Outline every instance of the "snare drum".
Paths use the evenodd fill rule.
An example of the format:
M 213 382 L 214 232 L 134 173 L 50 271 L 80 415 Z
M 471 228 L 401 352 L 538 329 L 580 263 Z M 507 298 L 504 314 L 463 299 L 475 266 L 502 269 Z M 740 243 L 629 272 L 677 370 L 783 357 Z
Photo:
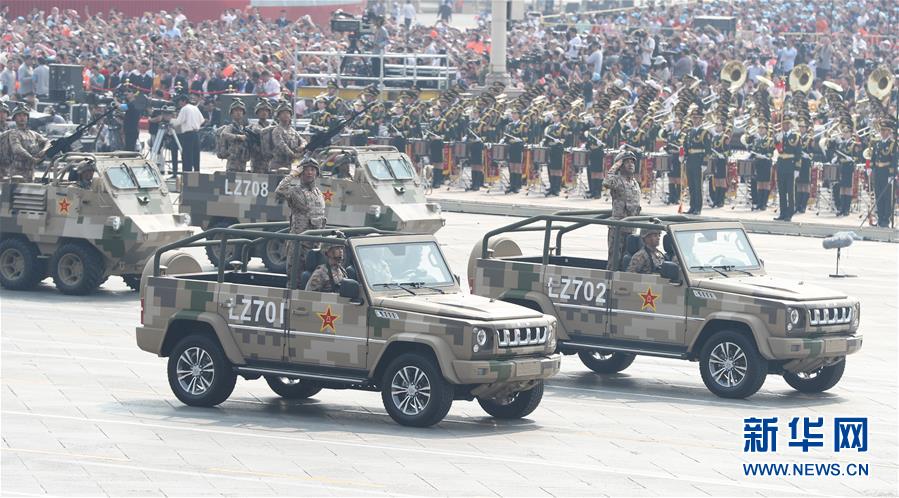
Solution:
M 468 155 L 467 150 L 467 143 L 462 141 L 455 141 L 451 143 L 452 155 L 455 160 L 463 159 L 467 159 Z
M 488 145 L 490 149 L 492 158 L 495 161 L 507 161 L 508 155 L 508 145 L 506 144 L 497 143 Z
M 412 154 L 417 157 L 422 157 L 428 155 L 428 141 L 424 139 L 418 138 L 410 138 L 408 141 L 411 148 Z
M 387 146 L 391 145 L 391 141 L 392 141 L 391 137 L 385 136 L 375 136 L 373 137 L 369 137 L 368 140 L 369 145 L 380 145 Z
M 835 182 L 839 180 L 839 169 L 837 165 L 831 164 L 824 164 L 822 172 L 822 178 L 824 182 Z
M 533 163 L 539 165 L 543 164 L 547 164 L 548 160 L 548 147 L 546 147 L 535 145 L 529 145 L 528 147 L 531 151 Z
M 751 159 L 736 159 L 735 161 L 737 168 L 737 174 L 742 177 L 747 177 L 752 176 L 753 172 L 752 168 L 753 162 Z
M 589 161 L 589 152 L 584 148 L 572 148 L 567 150 L 571 155 L 571 164 L 575 167 L 581 168 L 587 166 Z
M 666 172 L 670 171 L 671 161 L 669 154 L 662 152 L 664 153 L 653 153 L 649 154 L 653 164 L 653 169 L 657 172 Z

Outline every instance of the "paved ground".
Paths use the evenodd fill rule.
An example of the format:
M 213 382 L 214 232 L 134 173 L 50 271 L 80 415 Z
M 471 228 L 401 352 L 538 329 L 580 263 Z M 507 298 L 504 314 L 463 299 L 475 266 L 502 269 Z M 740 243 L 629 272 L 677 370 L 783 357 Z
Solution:
M 326 391 L 306 402 L 279 400 L 262 381 L 240 381 L 231 399 L 216 409 L 196 409 L 180 405 L 171 393 L 165 377 L 165 361 L 137 350 L 133 330 L 139 319 L 139 299 L 114 277 L 89 299 L 60 296 L 47 281 L 33 293 L 0 292 L 2 381 L 1 418 L 2 495 L 450 495 L 897 495 L 897 245 L 859 241 L 846 253 L 845 270 L 859 274 L 858 279 L 830 280 L 834 253 L 821 250 L 819 239 L 754 235 L 753 240 L 772 274 L 840 288 L 862 299 L 864 348 L 850 359 L 844 380 L 829 393 L 813 396 L 796 394 L 780 378 L 770 377 L 760 393 L 745 402 L 714 398 L 703 386 L 694 363 L 640 357 L 625 373 L 604 378 L 593 374 L 572 357 L 565 357 L 561 374 L 548 383 L 543 404 L 526 420 L 502 423 L 486 417 L 475 403 L 456 402 L 445 422 L 425 430 L 402 428 L 388 418 L 376 393 Z M 868 417 L 868 452 L 835 453 L 828 446 L 805 453 L 786 446 L 792 416 L 824 417 L 827 428 L 837 416 Z M 449 214 L 447 227 L 437 234 L 454 268 L 464 276 L 470 246 L 487 230 L 508 222 L 508 218 Z M 868 463 L 868 477 L 742 477 L 742 462 L 789 463 Z M 743 453 L 743 417 L 780 417 L 778 452 L 751 458 Z M 583 251 L 604 251 L 604 240 L 582 239 L 570 247 Z

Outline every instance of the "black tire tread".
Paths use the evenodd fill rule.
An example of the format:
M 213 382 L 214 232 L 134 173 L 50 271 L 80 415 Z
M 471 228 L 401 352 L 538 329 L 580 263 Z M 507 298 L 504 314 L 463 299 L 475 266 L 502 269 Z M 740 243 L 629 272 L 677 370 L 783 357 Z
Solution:
M 4 288 L 11 290 L 32 290 L 43 278 L 42 264 L 38 259 L 38 252 L 32 243 L 22 238 L 14 237 L 0 241 L 0 254 L 10 248 L 17 249 L 25 260 L 25 265 L 23 276 L 15 281 L 9 281 L 0 275 L 0 284 Z
M 235 388 L 237 376 L 217 340 L 213 339 L 208 336 L 199 334 L 192 334 L 180 340 L 172 350 L 168 360 L 167 371 L 170 388 L 178 399 L 183 403 L 189 406 L 204 407 L 211 407 L 222 403 L 228 398 Z M 175 372 L 177 361 L 183 350 L 195 345 L 204 348 L 213 359 L 215 371 L 213 386 L 204 397 L 192 397 L 181 391 Z
M 86 295 L 95 291 L 106 280 L 105 266 L 103 256 L 90 245 L 79 242 L 67 242 L 58 248 L 52 257 L 49 264 L 51 275 L 57 288 L 61 293 L 69 295 Z M 61 257 L 69 253 L 73 253 L 81 259 L 84 270 L 84 274 L 80 283 L 74 286 L 67 286 L 60 278 L 58 274 L 58 264 Z
M 313 396 L 323 389 L 320 385 L 308 380 L 301 380 L 298 384 L 288 385 L 281 382 L 278 376 L 272 376 L 266 375 L 264 377 L 271 390 L 281 397 L 287 399 L 305 399 Z
M 392 360 L 385 370 L 384 376 L 381 385 L 382 400 L 386 410 L 393 420 L 401 425 L 415 427 L 429 427 L 443 420 L 449 411 L 454 400 L 454 388 L 445 380 L 439 367 L 434 360 L 418 353 L 405 353 Z M 411 364 L 425 369 L 431 385 L 431 398 L 425 411 L 430 412 L 415 418 L 411 418 L 394 409 L 390 391 L 391 380 L 395 372 L 402 366 L 407 366 Z
M 541 380 L 537 385 L 528 390 L 519 392 L 517 398 L 507 405 L 498 404 L 489 399 L 483 400 L 478 397 L 478 403 L 487 413 L 496 418 L 505 419 L 517 419 L 525 417 L 533 412 L 539 405 L 542 400 L 544 389 L 544 382 Z
M 580 351 L 578 355 L 583 364 L 596 373 L 607 374 L 611 374 L 621 372 L 631 365 L 635 359 L 636 355 L 630 353 L 616 352 L 609 351 L 613 356 L 608 360 L 600 360 L 593 357 L 593 351 Z
M 702 379 L 708 389 L 714 394 L 722 398 L 739 399 L 746 398 L 756 393 L 762 386 L 766 380 L 768 369 L 768 362 L 758 351 L 754 341 L 748 338 L 743 334 L 730 330 L 722 330 L 714 334 L 703 346 L 700 356 L 699 366 Z M 746 376 L 743 383 L 736 388 L 727 389 L 717 385 L 708 370 L 707 365 L 710 354 L 716 344 L 725 341 L 734 342 L 742 348 L 749 361 Z
M 784 380 L 797 391 L 805 393 L 818 393 L 823 392 L 832 388 L 837 384 L 842 377 L 845 370 L 846 362 L 845 357 L 841 361 L 823 368 L 821 373 L 813 379 L 808 380 L 800 378 L 795 374 L 786 371 L 783 375 Z

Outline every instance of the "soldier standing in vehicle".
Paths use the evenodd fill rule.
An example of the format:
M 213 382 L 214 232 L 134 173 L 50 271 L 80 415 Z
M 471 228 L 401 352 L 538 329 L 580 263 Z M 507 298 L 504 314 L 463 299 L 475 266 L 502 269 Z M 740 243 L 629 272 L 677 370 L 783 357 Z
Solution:
M 642 209 L 640 204 L 641 188 L 635 177 L 636 157 L 633 152 L 626 151 L 619 154 L 604 183 L 604 187 L 610 190 L 612 201 L 612 215 L 610 219 L 621 219 L 631 216 L 639 215 Z M 610 266 L 614 256 L 622 256 L 625 245 L 626 236 L 633 233 L 633 228 L 618 227 L 610 226 L 608 238 L 609 244 L 609 260 Z
M 260 99 L 254 109 L 254 113 L 258 120 L 257 123 L 250 126 L 250 130 L 260 137 L 260 143 L 251 143 L 249 149 L 251 170 L 255 173 L 267 173 L 272 153 L 270 146 L 270 135 L 272 131 L 272 124 L 269 120 L 272 110 L 271 106 L 266 99 Z
M 643 229 L 641 232 L 641 237 L 643 241 L 643 248 L 633 255 L 626 271 L 631 272 L 646 274 L 658 273 L 665 259 L 664 254 L 658 250 L 661 237 L 661 230 L 655 229 Z
M 344 255 L 344 246 L 341 244 L 331 244 L 324 250 L 327 262 L 318 266 L 311 275 L 306 285 L 305 290 L 310 291 L 334 293 L 338 292 L 340 283 L 345 279 L 348 278 L 346 270 L 343 265 Z
M 288 102 L 283 102 L 277 107 L 276 116 L 278 123 L 272 131 L 272 145 L 273 143 L 272 158 L 268 167 L 272 170 L 276 170 L 279 168 L 290 168 L 292 161 L 302 158 L 305 142 L 292 125 L 292 119 L 293 111 Z
M 20 103 L 12 112 L 17 128 L 11 131 L 7 137 L 12 158 L 10 168 L 10 176 L 21 175 L 27 183 L 33 180 L 34 170 L 35 165 L 41 162 L 50 144 L 46 138 L 32 130 L 28 129 L 29 109 Z
M 246 108 L 242 100 L 236 98 L 231 104 L 229 111 L 231 122 L 223 127 L 217 138 L 220 143 L 217 145 L 217 149 L 223 151 L 225 158 L 220 155 L 218 157 L 226 159 L 226 171 L 246 172 L 246 165 L 249 158 L 249 150 L 248 137 L 245 130 L 246 126 L 244 119 Z
M 8 140 L 11 129 L 8 129 L 7 124 L 9 109 L 4 102 L 0 102 L 0 180 L 9 176 L 9 172 L 11 164 L 11 153 Z
M 301 162 L 299 166 L 291 171 L 279 184 L 275 191 L 277 195 L 285 199 L 291 212 L 290 219 L 290 232 L 294 234 L 300 234 L 307 230 L 324 228 L 326 222 L 325 213 L 325 201 L 321 190 L 316 186 L 315 181 L 320 174 L 319 163 L 310 157 Z M 315 246 L 309 242 L 302 242 L 298 260 L 301 270 L 304 266 L 305 253 Z M 287 272 L 290 276 L 293 255 L 292 249 L 288 243 L 288 262 Z

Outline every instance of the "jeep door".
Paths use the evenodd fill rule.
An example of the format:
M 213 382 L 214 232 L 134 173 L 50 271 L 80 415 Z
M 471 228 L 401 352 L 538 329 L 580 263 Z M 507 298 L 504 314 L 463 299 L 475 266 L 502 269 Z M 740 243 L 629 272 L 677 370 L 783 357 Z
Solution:
M 286 320 L 288 307 L 287 292 L 284 286 L 285 279 L 271 274 L 251 273 L 226 273 L 226 281 L 219 285 L 219 294 L 218 298 L 220 314 L 228 323 L 235 342 L 246 360 L 281 361 L 286 357 Z M 227 281 L 240 279 L 240 283 Z
M 604 266 L 605 261 L 563 256 L 550 256 L 550 264 L 546 266 L 542 275 L 543 290 L 555 307 L 555 314 L 568 336 L 567 342 L 592 344 L 606 335 L 608 331 L 608 289 L 610 272 L 596 267 Z
M 638 350 L 646 350 L 664 355 L 677 356 L 686 351 L 685 338 L 686 309 L 685 298 L 686 286 L 675 284 L 657 274 L 641 274 L 622 271 L 612 272 L 612 280 L 609 286 L 610 323 L 609 332 L 609 345 Z
M 363 372 L 367 366 L 368 344 L 368 333 L 367 306 L 350 302 L 348 298 L 339 297 L 336 293 L 328 293 L 300 290 L 290 290 L 287 360 L 300 366 L 309 367 L 324 367 L 335 369 Z

